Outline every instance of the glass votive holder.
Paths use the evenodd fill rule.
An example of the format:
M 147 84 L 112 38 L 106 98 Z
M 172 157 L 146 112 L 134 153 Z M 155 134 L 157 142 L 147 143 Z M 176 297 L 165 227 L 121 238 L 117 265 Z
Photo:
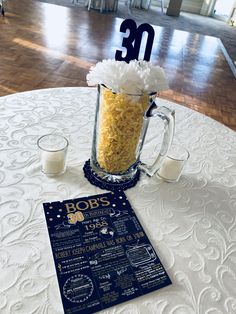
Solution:
M 168 154 L 159 170 L 157 171 L 157 175 L 165 181 L 170 182 L 177 182 L 179 179 L 182 173 L 185 164 L 188 159 L 189 159 L 190 155 L 187 149 L 179 145 L 172 145 L 168 153 Z
M 60 175 L 64 173 L 66 169 L 66 159 L 67 149 L 69 144 L 68 140 L 64 137 L 60 135 L 54 134 L 48 134 L 39 138 L 37 142 L 40 152 L 41 168 L 42 172 L 48 176 L 55 176 Z

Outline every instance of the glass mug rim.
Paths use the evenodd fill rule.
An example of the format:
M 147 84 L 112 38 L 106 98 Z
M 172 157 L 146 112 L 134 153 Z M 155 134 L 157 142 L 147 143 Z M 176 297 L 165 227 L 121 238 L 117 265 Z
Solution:
M 63 151 L 67 149 L 69 145 L 69 143 L 68 139 L 64 136 L 58 134 L 48 133 L 50 134 L 46 134 L 40 137 L 39 138 L 37 141 L 37 145 L 42 151 L 51 152 L 58 152 Z M 49 137 L 50 136 L 54 136 L 60 138 L 64 140 L 66 144 L 62 148 L 56 149 L 48 149 L 43 147 L 40 143 L 43 138 Z
M 149 93 L 145 92 L 138 94 L 132 93 L 128 93 L 120 91 L 114 91 L 110 88 L 103 84 L 99 84 L 98 87 L 102 86 L 104 88 L 110 91 L 114 94 L 122 94 L 128 96 L 137 96 L 135 97 L 146 95 L 151 96 L 149 97 L 156 95 L 157 93 L 158 92 L 153 92 Z

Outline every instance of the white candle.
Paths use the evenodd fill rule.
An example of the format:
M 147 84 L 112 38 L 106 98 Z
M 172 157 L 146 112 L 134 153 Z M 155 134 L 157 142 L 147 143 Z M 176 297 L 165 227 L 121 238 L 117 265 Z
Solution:
M 41 156 L 42 164 L 42 169 L 45 174 L 59 174 L 63 172 L 65 167 L 65 153 L 64 151 L 52 152 L 47 151 L 43 151 Z
M 65 165 L 67 149 L 69 144 L 68 140 L 64 137 L 60 135 L 54 134 L 47 134 L 40 137 L 37 142 L 38 148 L 40 149 L 41 161 L 41 169 L 43 173 L 49 176 L 59 175 L 65 172 Z
M 183 168 L 184 162 L 183 160 L 176 160 L 166 157 L 161 167 L 158 171 L 158 175 L 159 175 L 164 179 L 171 181 L 177 181 L 179 178 L 181 174 Z

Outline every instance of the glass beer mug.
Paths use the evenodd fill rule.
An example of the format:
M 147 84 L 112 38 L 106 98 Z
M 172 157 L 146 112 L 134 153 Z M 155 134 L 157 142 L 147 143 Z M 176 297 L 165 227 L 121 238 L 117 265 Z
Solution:
M 148 176 L 153 176 L 160 167 L 167 153 L 172 141 L 174 132 L 174 112 L 165 107 L 158 107 L 155 103 L 155 95 L 144 94 L 140 95 L 133 95 L 113 92 L 109 89 L 102 85 L 99 85 L 93 138 L 92 149 L 92 153 L 90 165 L 95 175 L 105 181 L 112 183 L 119 183 L 128 182 L 134 178 L 138 170 L 143 170 Z M 141 162 L 140 158 L 149 122 L 151 117 L 159 117 L 164 121 L 165 125 L 163 140 L 159 154 L 152 165 L 147 165 Z

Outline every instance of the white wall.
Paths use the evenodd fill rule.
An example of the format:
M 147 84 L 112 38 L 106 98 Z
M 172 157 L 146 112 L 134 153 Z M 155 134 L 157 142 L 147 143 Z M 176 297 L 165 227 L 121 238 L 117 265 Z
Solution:
M 232 17 L 235 21 L 236 23 L 236 0 L 235 0 L 234 7 L 233 11 L 232 9 L 232 14 L 231 15 Z M 230 22 L 230 17 L 229 20 Z M 235 24 L 235 26 L 236 26 L 236 25 Z
M 216 0 L 203 0 L 203 4 L 201 10 L 200 9 L 200 14 L 208 16 L 211 15 L 213 8 L 215 4 Z M 236 0 L 235 0 L 234 7 L 235 9 L 236 7 Z M 223 1 L 225 0 L 221 0 Z
M 181 10 L 193 13 L 201 14 L 200 13 L 203 3 L 204 0 L 183 0 L 181 8 Z
M 192 13 L 200 14 L 208 16 L 211 14 L 215 1 L 216 0 L 183 0 L 181 8 L 182 11 L 184 11 Z M 152 4 L 155 5 L 160 6 L 160 1 L 156 0 L 152 0 Z M 165 7 L 167 8 L 170 0 L 164 0 Z M 235 0 L 235 4 L 234 6 L 236 9 L 236 0 Z M 221 0 L 223 1 L 225 0 Z
M 216 0 L 203 0 L 202 8 L 201 9 L 200 14 L 207 16 L 211 15 L 211 13 L 212 11 Z
M 186 11 L 188 12 L 200 14 L 200 13 L 203 3 L 204 0 L 183 0 L 181 8 L 182 11 Z M 160 6 L 160 1 L 154 0 L 152 0 L 152 4 Z M 166 8 L 168 7 L 169 3 L 170 0 L 164 0 L 164 4 Z

